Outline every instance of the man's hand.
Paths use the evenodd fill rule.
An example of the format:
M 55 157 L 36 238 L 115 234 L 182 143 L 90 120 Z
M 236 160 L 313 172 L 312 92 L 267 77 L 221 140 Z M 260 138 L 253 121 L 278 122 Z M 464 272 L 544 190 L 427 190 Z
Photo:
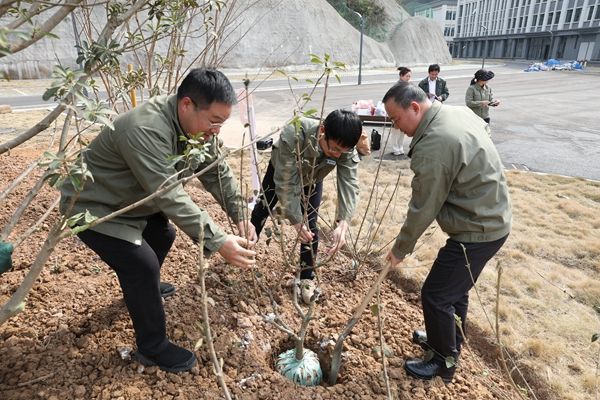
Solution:
M 332 246 L 327 248 L 326 253 L 328 256 L 332 256 L 344 246 L 345 242 L 345 237 L 348 226 L 347 221 L 341 220 L 336 228 L 333 232 L 333 241 Z
M 403 258 L 397 258 L 393 253 L 391 249 L 387 254 L 385 260 L 386 258 L 386 261 L 391 263 L 392 267 L 396 266 L 397 265 L 403 261 Z
M 247 220 L 243 220 L 245 221 L 240 221 L 237 225 L 239 232 L 239 237 L 247 238 L 251 249 L 257 241 L 257 236 L 255 228 L 253 224 Z
M 228 235 L 225 242 L 218 251 L 225 259 L 230 264 L 240 267 L 250 267 L 255 265 L 255 258 L 256 252 L 245 248 L 244 246 L 248 243 L 248 239 L 233 235 Z
M 306 244 L 311 242 L 314 236 L 314 235 L 304 224 L 300 223 L 293 225 L 297 232 L 300 240 L 301 242 Z

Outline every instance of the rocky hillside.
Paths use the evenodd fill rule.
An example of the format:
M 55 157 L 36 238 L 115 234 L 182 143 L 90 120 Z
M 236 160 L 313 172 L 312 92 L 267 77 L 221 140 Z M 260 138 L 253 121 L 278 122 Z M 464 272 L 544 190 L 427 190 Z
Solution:
M 277 67 L 308 64 L 308 53 L 329 53 L 333 59 L 341 61 L 350 66 L 358 66 L 359 54 L 360 32 L 350 24 L 325 0 L 241 0 L 235 3 L 237 8 L 232 14 L 232 30 L 223 35 L 220 49 L 224 55 L 220 66 L 228 68 L 244 68 Z M 368 67 L 388 67 L 402 64 L 447 63 L 451 58 L 439 28 L 432 21 L 411 17 L 393 0 L 376 0 L 386 11 L 385 31 L 390 32 L 388 40 L 383 44 L 365 36 L 363 48 L 363 64 Z M 60 39 L 46 38 L 16 55 L 0 58 L 0 72 L 14 79 L 48 77 L 49 68 L 60 60 L 61 64 L 75 66 L 76 51 L 74 47 L 75 41 L 71 17 L 67 17 L 54 32 Z M 197 54 L 204 45 L 204 40 L 188 40 L 188 55 Z M 124 62 L 137 62 L 133 59 L 124 58 Z M 159 47 L 165 48 L 168 44 L 165 40 Z M 98 12 L 98 21 L 103 20 Z M 41 19 L 48 18 L 42 14 Z

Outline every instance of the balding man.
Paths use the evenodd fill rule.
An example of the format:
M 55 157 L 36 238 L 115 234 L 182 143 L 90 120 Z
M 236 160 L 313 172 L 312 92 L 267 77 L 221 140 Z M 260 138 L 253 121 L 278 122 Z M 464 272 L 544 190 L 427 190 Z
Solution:
M 412 194 L 406 218 L 394 245 L 385 258 L 394 265 L 400 263 L 406 255 L 412 252 L 418 239 L 434 219 L 449 237 L 445 245 L 440 249 L 422 289 L 422 302 L 426 331 L 427 355 L 422 359 L 409 360 L 404 364 L 408 374 L 421 379 L 429 379 L 440 376 L 446 384 L 452 381 L 463 341 L 468 303 L 468 293 L 486 264 L 505 243 L 511 228 L 511 204 L 502 164 L 498 153 L 488 134 L 486 123 L 467 108 L 443 105 L 439 102 L 431 102 L 423 90 L 407 82 L 397 82 L 386 94 L 383 99 L 387 113 L 394 125 L 412 139 L 408 155 L 411 159 L 410 167 L 414 174 L 411 186 Z M 460 317 L 462 331 L 456 327 L 455 314 Z

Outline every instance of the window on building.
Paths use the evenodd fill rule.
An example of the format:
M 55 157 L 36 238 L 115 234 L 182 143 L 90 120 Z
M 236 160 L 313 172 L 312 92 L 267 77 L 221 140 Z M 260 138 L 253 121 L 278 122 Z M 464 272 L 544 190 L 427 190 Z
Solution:
M 558 24 L 560 18 L 561 12 L 559 11 L 557 11 L 555 16 L 554 23 L 554 24 Z
M 590 6 L 588 13 L 587 21 L 588 20 L 592 20 L 594 8 L 594 6 Z
M 597 6 L 596 8 L 595 19 L 600 19 L 600 6 Z
M 547 24 L 550 25 L 551 25 L 553 20 L 554 14 L 555 13 L 550 12 L 548 15 Z
M 573 12 L 573 10 L 571 9 L 569 10 L 567 10 L 566 19 L 565 17 L 565 22 L 566 24 L 570 23 L 572 18 Z
M 463 5 L 460 5 L 458 12 L 459 19 L 461 16 L 462 18 L 463 12 Z
M 453 26 L 450 31 L 450 36 L 453 37 L 455 36 L 455 30 Z
M 452 20 L 452 15 L 451 11 L 446 11 L 446 18 L 444 19 L 448 20 Z
M 532 19 L 532 26 L 536 26 L 537 22 L 538 15 L 534 15 Z
M 575 14 L 573 22 L 579 22 L 581 16 L 582 10 L 582 8 L 580 7 L 576 9 L 575 10 Z
M 523 17 L 520 17 L 519 19 L 519 23 L 518 27 L 521 28 L 523 25 Z

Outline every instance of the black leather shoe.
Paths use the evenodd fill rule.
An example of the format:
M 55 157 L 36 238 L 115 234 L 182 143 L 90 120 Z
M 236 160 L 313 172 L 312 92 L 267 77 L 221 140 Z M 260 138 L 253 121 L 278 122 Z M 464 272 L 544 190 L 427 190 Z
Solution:
M 172 284 L 165 282 L 160 282 L 159 286 L 160 290 L 160 294 L 162 298 L 166 298 L 171 296 L 176 293 L 176 289 Z
M 197 360 L 193 352 L 169 342 L 165 349 L 152 356 L 143 354 L 139 351 L 134 352 L 134 355 L 141 364 L 147 366 L 157 366 L 162 370 L 169 372 L 181 372 L 189 370 L 196 364 Z
M 434 357 L 429 360 L 418 359 L 408 360 L 405 362 L 404 366 L 407 373 L 412 376 L 424 380 L 430 380 L 437 376 L 441 377 L 444 383 L 449 384 L 452 380 L 457 366 L 453 366 L 449 368 L 446 367 L 445 362 L 437 357 Z

